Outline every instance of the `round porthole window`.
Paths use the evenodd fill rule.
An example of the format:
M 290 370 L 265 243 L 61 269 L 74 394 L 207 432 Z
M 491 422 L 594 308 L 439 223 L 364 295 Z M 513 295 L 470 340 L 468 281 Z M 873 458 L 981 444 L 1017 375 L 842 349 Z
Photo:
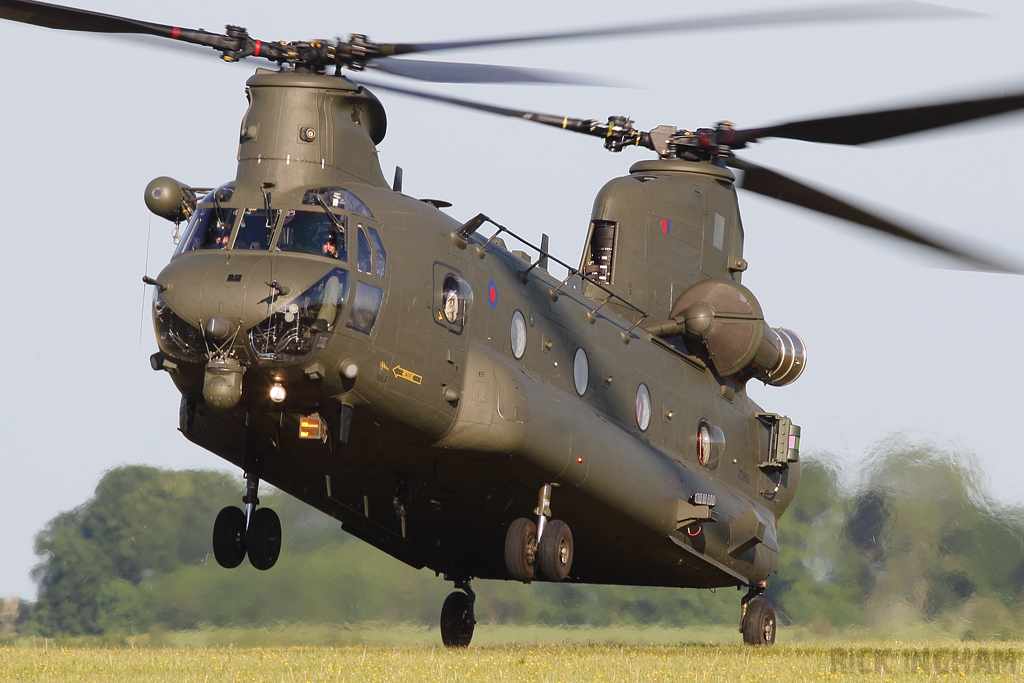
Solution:
M 510 331 L 510 338 L 513 355 L 516 359 L 520 359 L 525 352 L 526 344 L 527 328 L 525 319 L 523 315 L 520 311 L 516 310 L 512 317 Z
M 701 421 L 699 425 L 697 439 L 697 451 L 698 461 L 703 465 L 707 465 L 710 461 L 712 456 L 714 445 L 712 439 L 710 427 L 707 422 Z
M 652 405 L 649 391 L 645 384 L 641 383 L 637 390 L 635 407 L 637 424 L 641 430 L 645 430 L 650 426 L 652 411 Z
M 699 423 L 696 437 L 697 457 L 699 463 L 710 469 L 716 469 L 725 449 L 725 436 L 723 430 L 705 419 L 701 419 Z
M 574 365 L 573 372 L 575 387 L 578 394 L 582 396 L 586 393 L 589 382 L 589 362 L 587 354 L 582 347 L 577 349 L 574 360 Z

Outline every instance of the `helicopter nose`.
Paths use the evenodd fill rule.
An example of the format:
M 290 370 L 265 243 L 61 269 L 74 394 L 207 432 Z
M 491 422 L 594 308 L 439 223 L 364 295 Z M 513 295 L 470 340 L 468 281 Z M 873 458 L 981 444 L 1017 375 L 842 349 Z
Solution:
M 263 254 L 218 251 L 210 253 L 190 253 L 174 258 L 160 274 L 159 279 L 166 287 L 155 294 L 154 314 L 161 351 L 182 360 L 204 362 L 214 357 L 236 357 L 244 363 L 288 363 L 301 361 L 321 351 L 326 345 L 348 293 L 348 273 L 345 269 L 307 257 L 276 258 Z

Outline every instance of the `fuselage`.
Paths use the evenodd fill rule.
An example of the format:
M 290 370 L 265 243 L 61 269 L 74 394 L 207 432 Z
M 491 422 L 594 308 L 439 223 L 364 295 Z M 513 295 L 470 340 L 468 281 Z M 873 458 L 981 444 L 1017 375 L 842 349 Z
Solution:
M 261 478 L 341 521 L 343 528 L 406 562 L 457 577 L 509 578 L 501 557 L 505 531 L 514 518 L 533 515 L 539 486 L 556 483 L 551 510 L 574 531 L 576 558 L 569 579 L 581 582 L 703 587 L 756 584 L 778 568 L 777 520 L 791 499 L 799 477 L 799 462 L 765 468 L 773 443 L 773 425 L 733 379 L 720 377 L 684 347 L 645 332 L 577 275 L 563 280 L 481 233 L 458 239 L 458 222 L 431 205 L 391 190 L 375 170 L 345 173 L 288 152 L 246 149 L 246 131 L 267 145 L 267 125 L 257 117 L 272 95 L 255 97 L 243 129 L 238 178 L 202 199 L 175 255 L 160 275 L 154 317 L 160 351 L 183 398 L 179 426 L 187 438 L 242 468 L 259 467 Z M 700 425 L 714 427 L 714 451 L 698 455 Z M 306 76 L 298 86 L 317 102 L 320 77 Z M 265 74 L 250 81 L 252 92 L 277 87 Z M 339 124 L 336 116 L 308 126 L 318 132 Z M 303 174 L 292 177 L 287 168 L 302 163 Z M 299 152 L 307 128 L 296 126 Z

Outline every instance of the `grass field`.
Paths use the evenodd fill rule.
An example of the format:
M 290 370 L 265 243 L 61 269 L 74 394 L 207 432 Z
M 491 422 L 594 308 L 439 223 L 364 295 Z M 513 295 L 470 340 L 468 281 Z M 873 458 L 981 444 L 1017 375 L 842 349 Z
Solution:
M 384 647 L 371 645 L 263 647 L 234 646 L 228 647 L 70 647 L 39 640 L 0 648 L 0 679 L 16 681 L 89 682 L 190 681 L 361 681 L 717 681 L 940 681 L 959 680 L 1024 681 L 1024 644 L 987 643 L 973 644 L 782 644 L 770 649 L 708 644 L 663 645 L 538 644 L 477 646 L 454 652 L 435 646 Z

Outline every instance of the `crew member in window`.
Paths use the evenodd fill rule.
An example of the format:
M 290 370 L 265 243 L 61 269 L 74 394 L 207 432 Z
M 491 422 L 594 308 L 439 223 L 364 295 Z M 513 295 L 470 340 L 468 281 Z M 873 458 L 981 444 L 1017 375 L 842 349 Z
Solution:
M 326 230 L 322 238 L 322 254 L 329 258 L 338 259 L 337 238 L 334 232 L 330 230 Z
M 210 231 L 204 244 L 204 248 L 226 249 L 228 245 L 230 234 L 226 224 L 220 220 L 216 220 L 214 226 Z

